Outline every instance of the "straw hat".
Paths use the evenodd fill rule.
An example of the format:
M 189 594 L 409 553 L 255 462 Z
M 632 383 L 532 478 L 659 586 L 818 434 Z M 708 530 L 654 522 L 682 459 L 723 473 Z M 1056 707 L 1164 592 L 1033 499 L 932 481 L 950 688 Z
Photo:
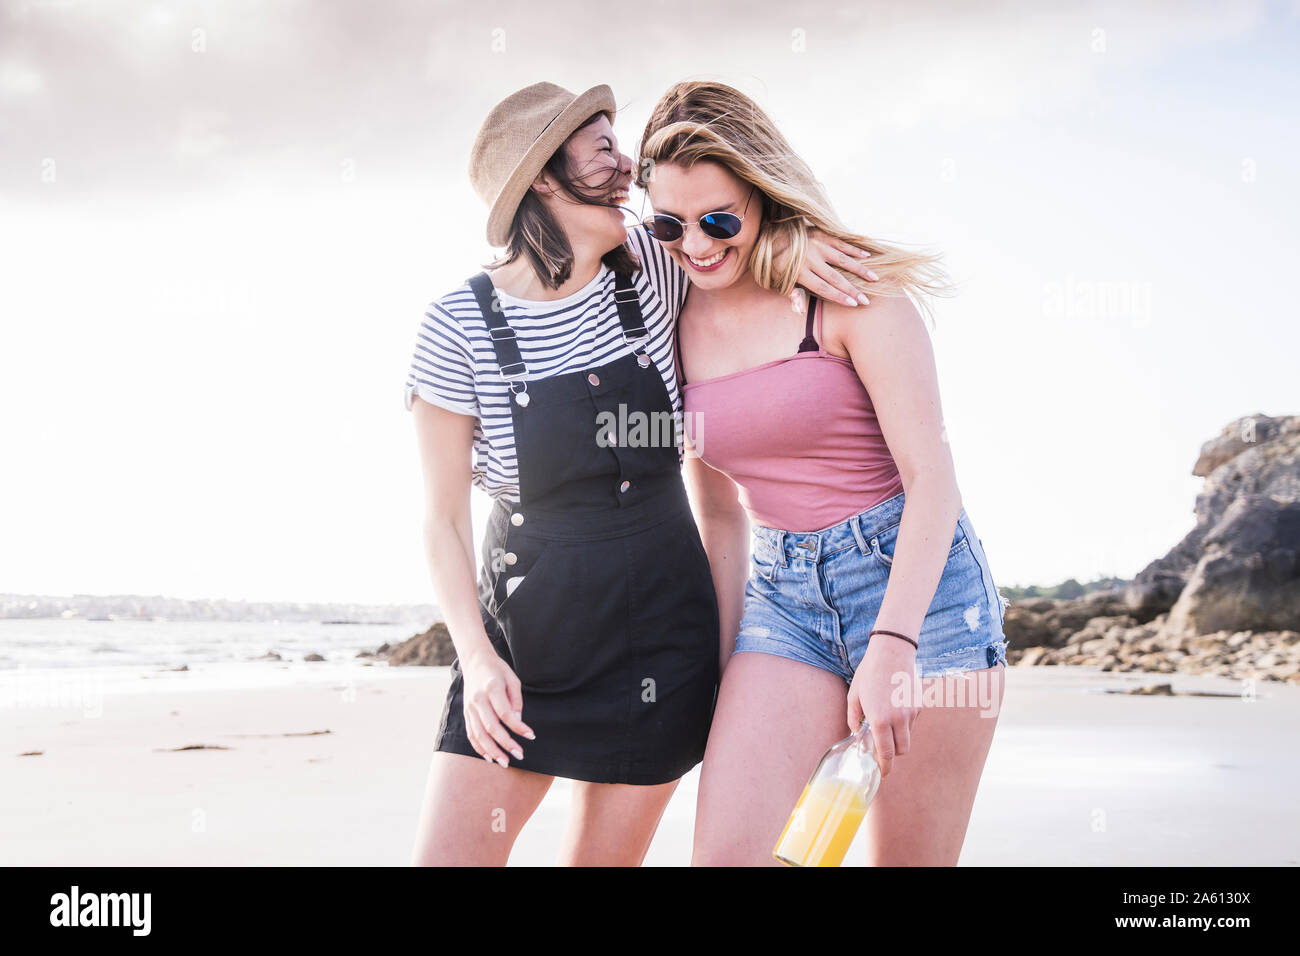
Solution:
M 495 247 L 507 246 L 510 227 L 520 202 L 549 159 L 575 130 L 594 114 L 604 111 L 613 117 L 616 107 L 611 87 L 599 84 L 578 96 L 549 82 L 539 82 L 515 92 L 492 109 L 477 134 L 471 152 L 469 171 L 473 188 L 490 207 L 486 232 L 488 242 Z

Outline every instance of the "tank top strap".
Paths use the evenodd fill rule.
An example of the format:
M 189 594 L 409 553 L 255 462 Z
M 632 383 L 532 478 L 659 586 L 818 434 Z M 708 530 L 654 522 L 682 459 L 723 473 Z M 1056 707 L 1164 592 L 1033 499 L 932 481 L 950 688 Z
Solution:
M 805 336 L 798 349 L 798 353 L 815 351 L 820 352 L 821 350 L 818 339 L 814 334 L 814 316 L 820 317 L 819 299 L 808 292 L 808 310 L 806 319 Z

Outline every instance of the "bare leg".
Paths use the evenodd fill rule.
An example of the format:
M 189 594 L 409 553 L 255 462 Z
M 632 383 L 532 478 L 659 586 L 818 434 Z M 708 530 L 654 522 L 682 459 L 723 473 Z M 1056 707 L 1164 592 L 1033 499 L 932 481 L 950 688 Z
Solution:
M 911 746 L 907 754 L 894 760 L 892 771 L 883 781 L 863 823 L 867 838 L 867 863 L 872 866 L 956 866 L 962 848 L 979 782 L 991 745 L 1004 691 L 1004 667 L 1000 664 L 986 670 L 965 672 L 970 676 L 924 678 L 922 684 L 929 689 L 936 682 L 983 681 L 992 714 L 983 717 L 975 695 L 967 693 L 968 707 L 924 706 L 912 727 Z M 935 690 L 934 700 L 961 699 L 942 696 Z
M 554 777 L 514 768 L 504 768 L 480 758 L 437 751 L 432 757 L 411 865 L 456 866 L 505 866 L 518 834 L 544 797 Z
M 827 747 L 848 735 L 846 712 L 847 685 L 840 677 L 819 668 L 773 655 L 742 651 L 732 657 L 725 668 L 701 775 L 695 831 L 693 865 L 779 865 L 771 853 L 808 779 Z
M 647 786 L 618 784 L 599 784 L 575 780 L 571 812 L 559 859 L 560 866 L 638 866 L 642 863 L 666 806 L 679 781 Z

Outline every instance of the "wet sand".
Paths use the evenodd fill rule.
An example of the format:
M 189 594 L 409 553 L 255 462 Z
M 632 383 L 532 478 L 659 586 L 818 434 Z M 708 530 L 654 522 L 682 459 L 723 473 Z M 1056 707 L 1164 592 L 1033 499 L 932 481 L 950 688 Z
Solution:
M 91 704 L 15 692 L 13 673 L 0 686 L 0 865 L 406 865 L 448 675 L 447 668 L 353 669 L 317 670 L 312 680 L 280 686 L 228 687 L 193 673 L 147 682 L 118 681 Z M 1198 676 L 1109 674 L 1073 667 L 1011 668 L 1004 706 L 961 858 L 961 865 L 1296 865 L 1300 860 L 1300 818 L 1294 799 L 1300 788 L 1300 688 L 1259 682 L 1253 700 L 1243 698 L 1241 682 Z M 549 865 L 554 860 L 568 805 L 568 784 L 558 780 L 515 846 L 512 864 Z M 647 865 L 688 864 L 698 768 L 678 787 L 647 858 Z M 1157 683 L 1228 694 L 1224 697 L 1113 695 L 1102 691 Z M 850 850 L 846 866 L 862 862 L 860 841 Z M 172 750 L 199 744 L 230 749 Z

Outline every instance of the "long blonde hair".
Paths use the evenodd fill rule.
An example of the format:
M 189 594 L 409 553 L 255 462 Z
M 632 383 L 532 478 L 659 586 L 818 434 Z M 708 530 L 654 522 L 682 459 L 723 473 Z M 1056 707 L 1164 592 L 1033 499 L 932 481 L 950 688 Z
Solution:
M 866 262 L 879 277 L 874 283 L 845 273 L 858 289 L 870 296 L 911 296 L 922 311 L 929 312 L 924 295 L 944 296 L 953 294 L 953 286 L 938 263 L 941 256 L 917 252 L 848 230 L 837 218 L 823 188 L 763 110 L 745 94 L 723 83 L 687 80 L 671 87 L 656 105 L 645 128 L 640 144 L 640 167 L 644 185 L 655 164 L 670 162 L 688 167 L 699 161 L 716 162 L 763 195 L 763 224 L 751 256 L 750 267 L 760 286 L 788 296 L 794 289 L 812 227 L 871 253 Z

